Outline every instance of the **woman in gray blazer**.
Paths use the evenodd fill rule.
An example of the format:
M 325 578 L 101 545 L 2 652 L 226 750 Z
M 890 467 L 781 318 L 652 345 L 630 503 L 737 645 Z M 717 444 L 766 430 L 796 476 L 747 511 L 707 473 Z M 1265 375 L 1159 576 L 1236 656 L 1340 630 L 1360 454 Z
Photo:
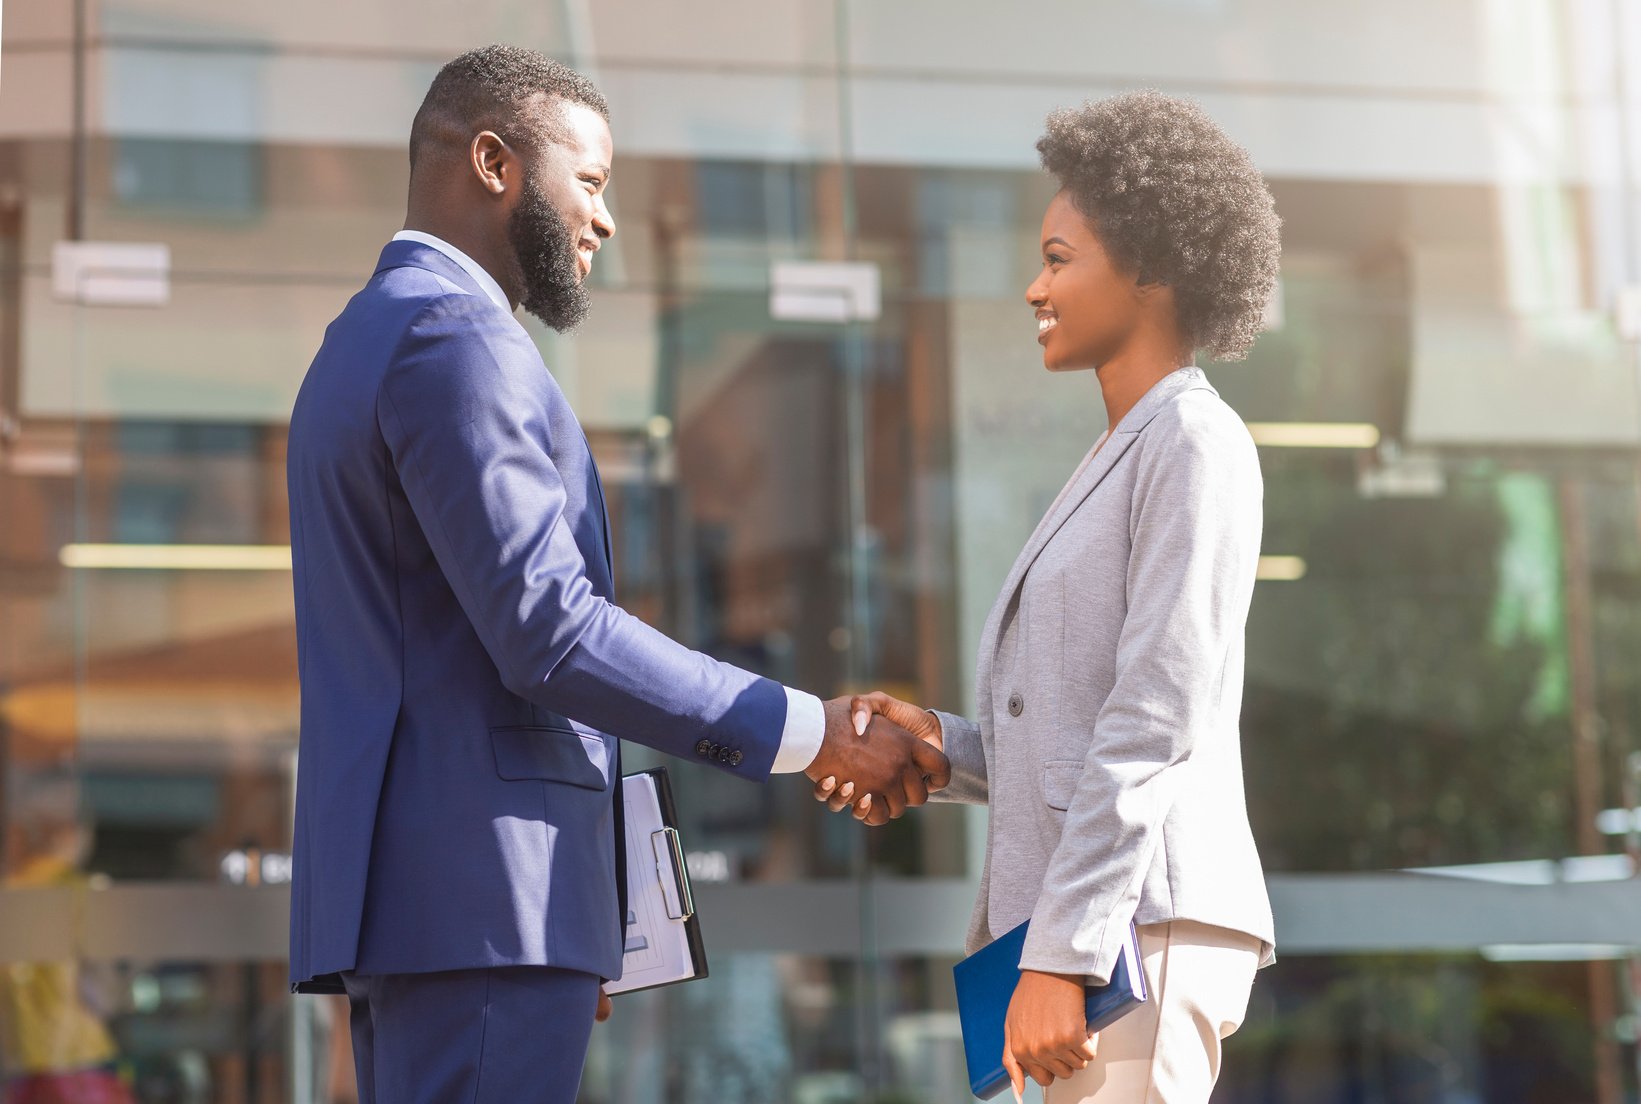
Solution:
M 943 747 L 952 764 L 952 785 L 930 798 L 990 805 L 982 887 L 967 938 L 970 953 L 1029 918 L 1021 978 L 1009 1009 L 1004 1060 L 1019 1090 L 1026 1075 L 1045 1085 L 1048 1102 L 1206 1102 L 1218 1074 L 1221 1040 L 1241 1024 L 1256 967 L 1273 961 L 1273 923 L 1246 809 L 1239 737 L 1245 628 L 1260 548 L 1263 485 L 1251 436 L 1192 361 L 1198 348 L 1221 360 L 1241 358 L 1255 339 L 1278 270 L 1278 224 L 1269 190 L 1248 157 L 1195 104 L 1142 91 L 1053 113 L 1037 149 L 1061 187 L 1042 220 L 1042 269 L 1027 291 L 1048 371 L 1095 370 L 1112 428 L 1100 436 L 1020 553 L 981 632 L 975 718 L 925 711 L 879 693 L 856 699 L 857 725 L 877 711 Z M 1083 1017 L 1083 986 L 1107 981 L 1131 922 L 1137 925 L 1151 1001 L 1092 1039 Z M 816 796 L 873 824 L 888 819 L 882 801 L 827 778 Z

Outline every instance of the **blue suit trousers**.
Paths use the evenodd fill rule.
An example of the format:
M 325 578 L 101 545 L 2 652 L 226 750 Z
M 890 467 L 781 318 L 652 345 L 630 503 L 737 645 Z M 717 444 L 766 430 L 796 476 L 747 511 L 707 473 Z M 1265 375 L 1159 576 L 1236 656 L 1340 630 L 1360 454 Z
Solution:
M 351 1026 L 360 1104 L 574 1104 L 594 1020 L 600 981 L 595 975 L 543 966 L 512 966 L 417 974 L 341 975 L 351 1005 Z

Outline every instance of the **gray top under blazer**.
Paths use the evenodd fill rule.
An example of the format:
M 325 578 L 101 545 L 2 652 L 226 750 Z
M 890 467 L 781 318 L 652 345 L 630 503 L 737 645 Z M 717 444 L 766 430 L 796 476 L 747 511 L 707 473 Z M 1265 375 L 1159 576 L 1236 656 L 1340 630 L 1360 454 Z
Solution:
M 1249 934 L 1261 941 L 1261 966 L 1274 960 L 1274 929 L 1264 878 L 1246 812 L 1239 735 L 1246 626 L 1260 548 L 1263 489 L 1255 446 L 1242 422 L 1195 367 L 1185 367 L 1160 380 L 1083 461 L 1021 552 L 982 630 L 977 665 L 978 720 L 937 712 L 953 769 L 952 784 L 934 799 L 990 805 L 983 883 L 966 939 L 970 953 L 1030 917 L 1032 921 L 1022 967 L 1108 980 L 1126 925 L 1188 919 Z

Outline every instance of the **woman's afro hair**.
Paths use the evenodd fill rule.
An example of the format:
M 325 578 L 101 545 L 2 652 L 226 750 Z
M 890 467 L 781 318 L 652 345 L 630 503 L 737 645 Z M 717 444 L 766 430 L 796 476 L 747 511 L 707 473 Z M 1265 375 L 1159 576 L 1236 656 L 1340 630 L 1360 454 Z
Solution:
M 1279 270 L 1279 222 L 1270 192 L 1245 150 L 1232 141 L 1195 103 L 1148 90 L 1128 93 L 1051 113 L 1038 148 L 1044 166 L 1090 223 L 1113 261 L 1145 283 L 1164 283 L 1173 289 L 1180 326 L 1195 346 L 1219 361 L 1242 359 L 1255 340 Z

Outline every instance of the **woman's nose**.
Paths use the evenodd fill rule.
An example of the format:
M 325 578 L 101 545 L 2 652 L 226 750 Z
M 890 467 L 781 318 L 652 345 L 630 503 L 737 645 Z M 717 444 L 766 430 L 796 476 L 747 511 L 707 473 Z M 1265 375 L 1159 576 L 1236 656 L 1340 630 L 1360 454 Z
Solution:
M 1047 301 L 1047 273 L 1043 272 L 1027 287 L 1025 295 L 1027 302 L 1035 309 L 1040 309 Z

